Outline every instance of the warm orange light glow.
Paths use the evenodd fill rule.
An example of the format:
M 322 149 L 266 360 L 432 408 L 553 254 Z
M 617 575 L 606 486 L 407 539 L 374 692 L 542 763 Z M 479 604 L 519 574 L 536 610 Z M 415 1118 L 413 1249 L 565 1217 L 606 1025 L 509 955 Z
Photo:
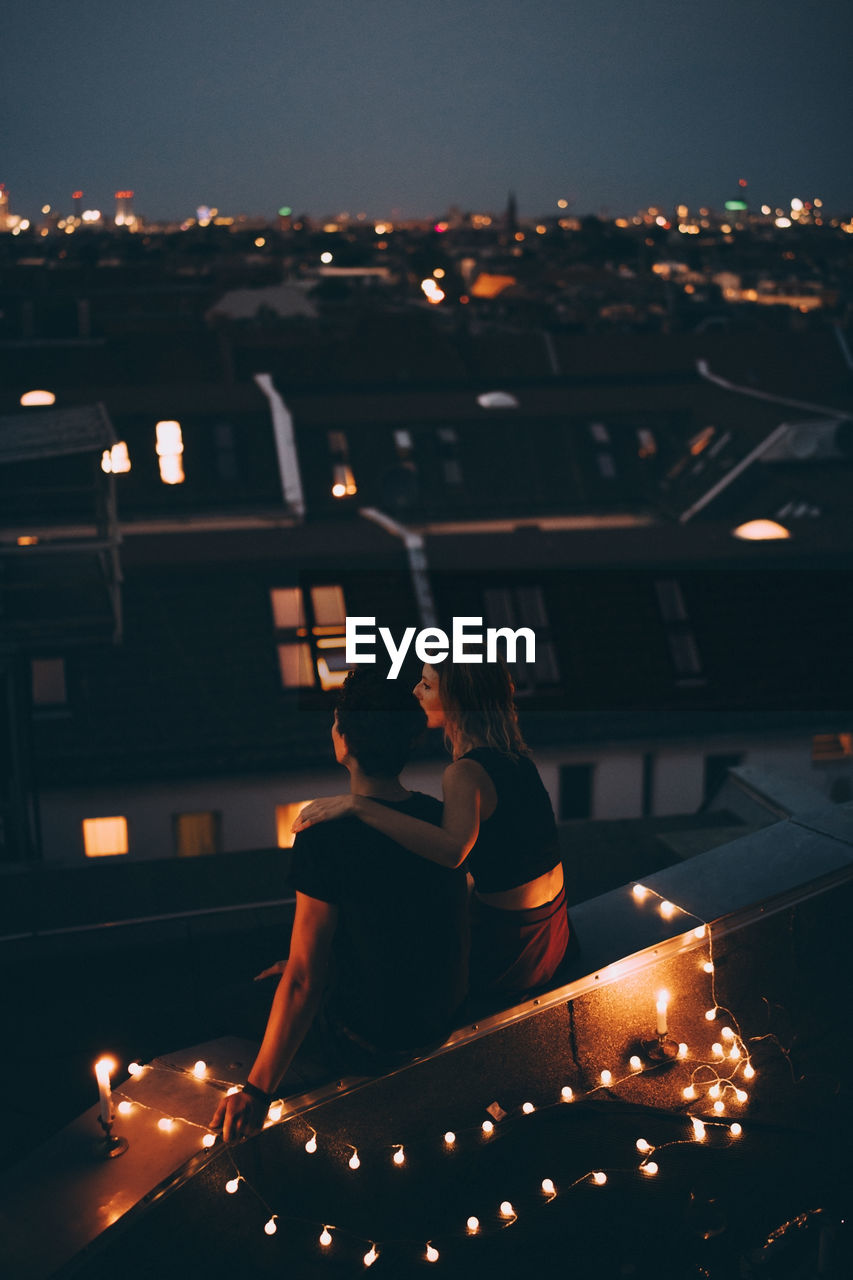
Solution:
M 163 483 L 170 485 L 183 484 L 185 477 L 181 455 L 175 455 L 165 455 L 160 457 L 159 462 L 160 476 Z
M 494 1126 L 493 1121 L 487 1120 L 482 1123 L 482 1132 L 487 1136 L 491 1135 L 494 1131 Z
M 122 474 L 131 471 L 131 463 L 126 442 L 117 442 L 110 450 L 103 451 L 101 462 L 101 470 L 108 474 Z
M 290 829 L 302 810 L 310 801 L 306 800 L 298 802 L 292 802 L 276 806 L 276 819 L 277 847 L 282 848 L 292 848 L 295 840 L 295 833 Z
M 641 1165 L 640 1168 L 643 1173 L 649 1176 L 655 1176 L 658 1172 L 658 1164 L 652 1161 Z
M 635 899 L 639 902 L 644 901 L 649 892 L 647 888 L 641 884 L 635 884 L 633 887 L 632 892 Z
M 84 849 L 86 857 L 114 856 L 129 853 L 127 819 L 122 816 L 83 819 L 83 829 Z
M 470 295 L 479 298 L 493 298 L 498 296 L 503 292 L 517 283 L 516 278 L 511 276 L 491 273 L 480 273 L 470 289 Z
M 202 1144 L 204 1147 L 209 1149 L 215 1145 L 217 1135 L 213 1133 L 209 1133 L 204 1135 L 202 1140 Z
M 17 538 L 17 546 L 33 546 L 39 544 L 39 538 L 35 535 L 22 535 Z
M 264 1230 L 268 1236 L 274 1235 L 277 1230 L 277 1225 L 275 1221 L 275 1214 L 265 1223 Z
M 199 1079 L 205 1079 L 207 1072 L 207 1065 L 203 1060 L 199 1060 L 194 1064 L 193 1071 L 194 1076 Z
M 479 1220 L 476 1216 L 470 1216 L 467 1220 L 466 1226 L 468 1233 L 472 1235 L 478 1233 L 480 1225 Z
M 56 397 L 54 393 L 46 390 L 33 390 L 23 394 L 20 398 L 20 404 L 25 407 L 40 406 L 49 406 L 55 403 Z
M 158 1122 L 158 1128 L 164 1132 L 168 1132 L 172 1130 L 174 1126 L 174 1120 L 170 1117 L 162 1117 Z
M 602 1171 L 597 1171 L 592 1174 L 593 1181 L 597 1185 L 602 1186 L 606 1184 L 607 1180 L 606 1174 Z
M 430 1244 L 427 1243 L 425 1255 L 427 1261 L 433 1263 L 439 1259 L 439 1251 Z
M 332 1237 L 331 1233 L 327 1227 L 324 1228 L 319 1238 L 319 1244 L 325 1248 L 332 1244 Z
M 452 1147 L 456 1141 L 456 1135 L 451 1131 L 445 1132 L 444 1139 L 445 1143 L 448 1147 Z
M 405 1163 L 405 1154 L 404 1149 L 401 1145 L 395 1152 L 393 1156 L 393 1161 L 396 1165 L 400 1166 Z
M 743 523 L 732 531 L 733 536 L 741 540 L 783 540 L 788 539 L 792 536 L 789 530 L 775 521 L 764 519 L 757 519 Z
M 127 1115 L 131 1113 L 133 1109 L 132 1103 L 127 1100 L 123 1100 L 118 1103 L 117 1110 L 121 1115 Z
M 549 1178 L 542 1179 L 541 1188 L 544 1194 L 552 1196 L 556 1194 L 556 1189 L 553 1180 Z
M 516 1215 L 512 1204 L 508 1201 L 503 1201 L 500 1206 L 500 1213 L 502 1217 L 507 1218 L 515 1217 Z

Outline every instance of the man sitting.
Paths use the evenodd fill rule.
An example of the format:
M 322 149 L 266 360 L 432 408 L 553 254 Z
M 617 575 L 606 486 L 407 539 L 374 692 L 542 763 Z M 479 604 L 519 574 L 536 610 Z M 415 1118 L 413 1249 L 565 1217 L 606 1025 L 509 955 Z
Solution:
M 466 879 L 462 869 L 450 870 L 419 857 L 353 818 L 309 828 L 296 837 L 290 881 L 297 894 L 289 957 L 264 973 L 281 972 L 261 1046 L 243 1091 L 222 1100 L 211 1123 L 229 1142 L 260 1130 L 269 1104 L 313 1022 L 311 1056 L 321 1058 L 326 1074 L 378 1074 L 441 1042 L 453 1027 L 453 1017 L 466 994 L 468 941 Z M 414 740 L 425 727 L 425 716 L 404 681 L 385 680 L 383 672 L 364 667 L 349 674 L 340 694 L 331 733 L 335 759 L 349 771 L 351 792 L 397 807 L 413 816 L 440 826 L 443 808 L 435 798 L 405 789 L 398 778 Z

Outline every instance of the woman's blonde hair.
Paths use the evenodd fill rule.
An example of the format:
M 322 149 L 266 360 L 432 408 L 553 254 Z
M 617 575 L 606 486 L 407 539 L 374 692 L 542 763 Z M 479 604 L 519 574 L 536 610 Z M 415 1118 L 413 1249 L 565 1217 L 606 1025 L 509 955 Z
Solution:
M 445 740 L 449 750 L 456 756 L 460 747 L 479 740 L 489 747 L 513 757 L 527 754 L 528 750 L 520 731 L 514 699 L 514 687 L 508 668 L 503 660 L 484 664 L 455 663 L 448 658 L 438 666 L 439 692 L 446 719 Z

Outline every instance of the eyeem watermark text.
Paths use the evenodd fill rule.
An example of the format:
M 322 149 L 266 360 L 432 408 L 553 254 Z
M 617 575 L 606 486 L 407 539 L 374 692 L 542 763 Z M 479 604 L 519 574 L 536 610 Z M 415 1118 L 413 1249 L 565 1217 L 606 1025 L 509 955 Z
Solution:
M 430 627 L 417 631 L 415 627 L 407 627 L 397 645 L 389 627 L 375 629 L 376 617 L 360 616 L 346 616 L 346 664 L 371 664 L 376 662 L 377 633 L 391 661 L 387 679 L 396 679 L 414 640 L 414 653 L 421 662 L 436 666 L 450 656 L 454 663 L 494 663 L 498 661 L 498 642 L 503 641 L 505 649 L 501 656 L 511 663 L 516 662 L 519 640 L 523 641 L 524 647 L 522 661 L 535 663 L 535 632 L 525 626 L 514 630 L 507 627 L 482 629 L 483 617 L 463 616 L 453 617 L 451 637 L 441 628 Z

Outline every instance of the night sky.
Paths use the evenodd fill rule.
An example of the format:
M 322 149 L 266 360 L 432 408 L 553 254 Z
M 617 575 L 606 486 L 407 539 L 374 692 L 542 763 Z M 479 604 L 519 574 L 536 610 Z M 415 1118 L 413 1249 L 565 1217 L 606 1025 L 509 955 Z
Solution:
M 449 208 L 501 210 L 513 188 L 521 215 L 552 214 L 560 197 L 570 201 L 570 213 L 629 213 L 650 203 L 722 206 L 746 177 L 751 205 L 821 197 L 828 211 L 848 215 L 853 207 L 850 52 L 853 22 L 851 1 L 727 0 L 701 5 L 665 0 L 338 0 L 308 5 L 285 0 L 157 0 L 121 5 L 112 0 L 25 0 L 4 13 L 0 98 L 5 137 L 0 163 L 13 210 L 33 216 L 45 202 L 68 212 L 72 188 L 83 188 L 86 206 L 111 211 L 116 188 L 135 189 L 134 209 L 150 218 L 190 217 L 203 202 L 228 213 L 273 213 L 282 203 L 315 215 L 366 212 L 368 216 L 428 216 Z

